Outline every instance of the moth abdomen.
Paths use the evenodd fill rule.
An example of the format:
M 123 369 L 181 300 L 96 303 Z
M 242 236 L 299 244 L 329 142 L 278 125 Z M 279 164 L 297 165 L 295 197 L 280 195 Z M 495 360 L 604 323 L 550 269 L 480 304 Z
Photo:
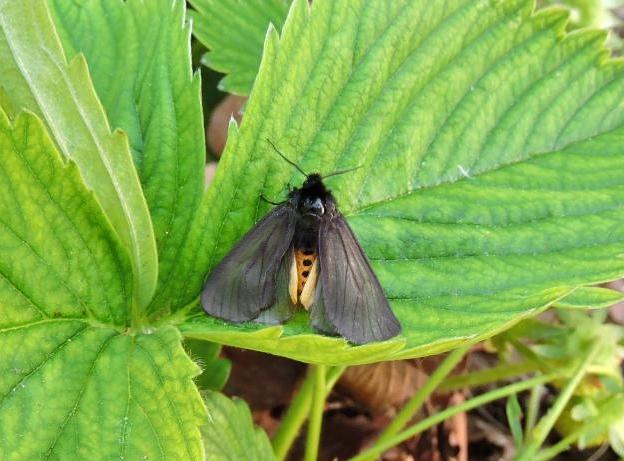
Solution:
M 305 285 L 308 280 L 311 273 L 312 267 L 317 258 L 317 254 L 316 250 L 295 250 L 295 261 L 298 279 L 297 282 L 297 292 L 300 297 Z
M 316 285 L 316 276 L 318 272 L 318 234 L 319 224 L 318 220 L 314 217 L 304 215 L 299 217 L 293 239 L 293 258 L 291 264 L 289 287 L 290 294 L 293 305 L 300 305 L 307 309 L 309 308 L 313 301 L 313 296 Z

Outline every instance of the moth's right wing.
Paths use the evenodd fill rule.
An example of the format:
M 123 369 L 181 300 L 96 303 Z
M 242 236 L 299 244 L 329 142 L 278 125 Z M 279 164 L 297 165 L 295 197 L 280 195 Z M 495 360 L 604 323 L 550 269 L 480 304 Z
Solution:
M 399 334 L 401 330 L 400 323 L 393 313 L 380 284 L 355 236 L 342 215 L 338 214 L 332 218 L 323 219 L 319 233 L 320 286 L 317 290 L 316 304 L 312 306 L 312 321 L 315 328 L 327 332 L 336 332 L 354 344 L 365 344 L 370 342 L 386 340 Z
M 241 322 L 254 319 L 264 310 L 274 305 L 277 300 L 278 283 L 281 279 L 281 268 L 291 245 L 295 231 L 296 217 L 295 210 L 287 203 L 276 207 L 251 229 L 223 259 L 212 272 L 205 283 L 201 296 L 202 307 L 209 315 L 235 322 Z

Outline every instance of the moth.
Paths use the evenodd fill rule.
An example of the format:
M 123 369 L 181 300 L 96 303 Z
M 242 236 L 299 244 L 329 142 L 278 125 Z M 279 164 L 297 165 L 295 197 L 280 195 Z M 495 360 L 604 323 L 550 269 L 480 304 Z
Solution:
M 336 201 L 319 173 L 307 174 L 274 147 L 280 156 L 297 168 L 306 178 L 301 187 L 292 189 L 285 201 L 279 203 L 244 236 L 216 267 L 205 282 L 201 296 L 202 308 L 212 316 L 234 322 L 254 321 L 271 324 L 281 323 L 289 319 L 298 306 L 308 310 L 313 328 L 325 334 L 342 336 L 354 344 L 362 344 L 389 339 L 399 334 L 401 327 L 390 307 L 382 288 L 353 232 L 337 207 Z M 345 172 L 341 170 L 326 177 Z

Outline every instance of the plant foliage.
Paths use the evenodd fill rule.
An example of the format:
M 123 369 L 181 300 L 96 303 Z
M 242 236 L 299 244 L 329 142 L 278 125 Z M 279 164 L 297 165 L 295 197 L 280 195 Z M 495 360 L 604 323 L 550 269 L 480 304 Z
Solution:
M 203 193 L 204 148 L 199 79 L 190 68 L 190 27 L 182 0 L 126 1 L 0 0 L 0 189 L 0 247 L 0 345 L 0 451 L 10 459 L 144 459 L 203 459 L 200 426 L 211 421 L 193 379 L 200 372 L 182 348 L 182 336 L 267 351 L 312 363 L 351 364 L 426 355 L 490 336 L 568 296 L 567 307 L 608 304 L 614 296 L 584 287 L 623 276 L 624 94 L 622 62 L 607 59 L 601 31 L 565 34 L 566 13 L 555 9 L 534 13 L 531 0 L 369 1 L 294 0 L 279 35 L 269 21 L 281 27 L 287 5 L 275 0 L 272 14 L 256 9 L 254 2 L 195 1 L 197 29 L 212 49 L 210 63 L 231 74 L 222 86 L 244 94 L 254 84 L 241 127 L 231 124 L 227 147 L 212 185 Z M 405 331 L 398 339 L 359 347 L 311 332 L 304 312 L 284 326 L 232 325 L 207 317 L 195 306 L 204 276 L 269 207 L 259 196 L 281 199 L 289 182 L 297 186 L 303 178 L 271 151 L 267 137 L 308 171 L 328 172 L 361 165 L 359 170 L 327 180 L 368 255 Z M 266 447 L 241 406 L 212 393 L 207 406 L 240 413 L 240 436 Z M 219 388 L 228 370 L 212 349 L 205 354 L 206 387 Z M 245 56 L 227 52 L 237 36 L 245 42 Z M 235 23 L 219 24 L 225 16 Z
M 456 0 L 452 2 L 316 2 L 294 1 L 281 35 L 271 28 L 264 46 L 263 60 L 241 127 L 231 126 L 228 144 L 213 184 L 206 194 L 187 253 L 188 281 L 177 293 L 194 285 L 193 294 L 201 288 L 201 267 L 209 270 L 269 207 L 259 197 L 284 198 L 285 183 L 299 184 L 303 177 L 271 151 L 267 137 L 306 170 L 324 173 L 361 165 L 357 171 L 327 180 L 370 259 L 404 328 L 402 339 L 361 349 L 361 355 L 336 339 L 313 336 L 301 317 L 285 327 L 229 326 L 200 314 L 182 327 L 185 334 L 280 354 L 307 361 L 339 363 L 410 357 L 438 352 L 464 340 L 485 338 L 554 302 L 580 286 L 616 278 L 624 272 L 622 215 L 624 114 L 622 61 L 608 60 L 602 31 L 586 31 L 565 35 L 566 11 L 551 8 L 534 14 L 532 2 L 522 0 L 478 2 Z

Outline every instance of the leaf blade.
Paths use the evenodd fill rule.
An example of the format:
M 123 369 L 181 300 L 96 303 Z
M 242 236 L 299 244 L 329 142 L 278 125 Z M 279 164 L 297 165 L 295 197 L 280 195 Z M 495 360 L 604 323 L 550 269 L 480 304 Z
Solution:
M 270 0 L 254 3 L 243 4 L 236 0 L 215 1 L 211 0 L 194 0 L 190 2 L 194 9 L 191 13 L 195 25 L 193 33 L 200 42 L 210 50 L 202 58 L 202 64 L 227 75 L 220 81 L 219 88 L 224 91 L 240 95 L 249 94 L 257 73 L 261 58 L 261 51 L 268 24 L 272 23 L 279 31 L 286 18 L 289 2 L 285 0 Z
M 175 279 L 177 260 L 188 236 L 188 229 L 203 193 L 203 169 L 205 153 L 203 121 L 200 100 L 200 75 L 192 73 L 190 53 L 190 27 L 186 20 L 183 2 L 163 0 L 146 3 L 137 1 L 123 2 L 68 2 L 49 0 L 51 9 L 68 57 L 82 52 L 87 59 L 94 84 L 112 126 L 121 128 L 128 134 L 134 160 L 150 211 L 159 255 L 159 278 L 157 291 L 147 310 L 152 314 L 166 307 L 168 300 L 161 295 L 171 277 Z M 124 43 L 125 47 L 117 47 L 116 43 Z
M 4 433 L 13 435 L 0 439 L 0 446 L 10 459 L 33 459 L 43 457 L 55 459 L 88 458 L 92 459 L 139 458 L 203 459 L 198 426 L 205 416 L 199 395 L 191 382 L 197 370 L 180 347 L 179 336 L 173 328 L 166 328 L 155 333 L 133 337 L 103 328 L 95 328 L 79 322 L 76 331 L 47 326 L 21 336 L 0 333 L 0 342 L 9 348 L 21 343 L 20 353 L 14 358 L 4 357 L 1 368 L 11 370 L 0 383 L 0 427 Z M 39 339 L 44 339 L 49 351 L 41 350 Z M 49 395 L 55 395 L 54 403 L 50 404 Z M 69 379 L 58 379 L 60 373 Z M 111 374 L 111 369 L 122 371 Z
M 579 287 L 567 296 L 556 303 L 556 307 L 567 309 L 597 309 L 609 307 L 620 302 L 624 301 L 624 293 L 610 289 L 598 287 Z
M 330 186 L 369 257 L 405 330 L 406 349 L 388 357 L 407 358 L 443 350 L 460 341 L 485 338 L 525 317 L 539 312 L 577 287 L 620 277 L 624 271 L 621 254 L 622 162 L 621 148 L 624 129 L 622 62 L 607 60 L 601 32 L 564 33 L 566 16 L 557 9 L 532 14 L 532 2 L 521 0 L 500 1 L 494 5 L 464 1 L 437 3 L 394 2 L 386 9 L 377 3 L 353 2 L 348 6 L 320 0 L 310 7 L 304 2 L 294 1 L 281 36 L 269 30 L 259 74 L 240 129 L 232 125 L 225 153 L 196 222 L 199 245 L 188 248 L 195 257 L 192 266 L 210 268 L 267 209 L 258 196 L 279 197 L 286 182 L 299 183 L 295 173 L 272 153 L 264 141 L 267 137 L 307 171 L 329 172 L 365 164 L 352 174 L 333 178 Z M 281 345 L 256 342 L 248 326 L 230 326 L 230 345 L 248 333 L 245 345 L 301 358 L 306 354 L 290 350 Z M 212 321 L 188 328 L 192 335 L 219 336 Z M 179 292 L 196 293 L 202 281 L 191 279 Z M 323 363 L 321 355 L 306 360 Z M 302 331 L 298 322 L 293 338 Z
M 0 179 L 2 221 L 0 231 L 4 258 L 0 270 L 0 295 L 5 312 L 0 322 L 2 326 L 61 317 L 89 318 L 96 322 L 120 326 L 129 324 L 132 272 L 128 253 L 114 234 L 94 197 L 86 189 L 74 163 L 64 164 L 40 121 L 33 114 L 21 113 L 12 124 L 0 110 L 0 144 L 3 154 Z
M 264 431 L 253 423 L 249 409 L 244 401 L 236 398 L 230 399 L 218 392 L 206 392 L 204 396 L 208 411 L 208 420 L 202 428 L 202 433 L 205 444 L 206 459 L 233 460 L 247 459 L 251 461 L 266 461 L 275 459 L 269 439 Z
M 0 264 L 0 345 L 7 353 L 0 355 L 0 449 L 7 459 L 88 459 L 139 458 L 203 459 L 199 427 L 205 417 L 201 400 L 192 380 L 198 370 L 181 348 L 179 332 L 172 326 L 138 332 L 129 329 L 132 282 L 132 268 L 129 254 L 112 229 L 93 193 L 87 190 L 72 160 L 64 162 L 40 120 L 32 113 L 20 113 L 12 123 L 0 110 L 0 149 L 3 153 L 0 169 L 0 241 L 4 257 Z
M 7 75 L 2 84 L 4 94 L 11 98 L 10 105 L 16 110 L 24 108 L 42 116 L 63 154 L 77 162 L 87 185 L 94 191 L 118 234 L 132 255 L 135 297 L 139 307 L 144 307 L 150 300 L 155 288 L 158 268 L 156 250 L 150 219 L 134 167 L 131 161 L 126 137 L 121 131 L 111 132 L 90 80 L 84 58 L 78 57 L 67 63 L 45 3 L 38 1 L 28 5 L 3 0 L 0 4 L 0 58 Z

